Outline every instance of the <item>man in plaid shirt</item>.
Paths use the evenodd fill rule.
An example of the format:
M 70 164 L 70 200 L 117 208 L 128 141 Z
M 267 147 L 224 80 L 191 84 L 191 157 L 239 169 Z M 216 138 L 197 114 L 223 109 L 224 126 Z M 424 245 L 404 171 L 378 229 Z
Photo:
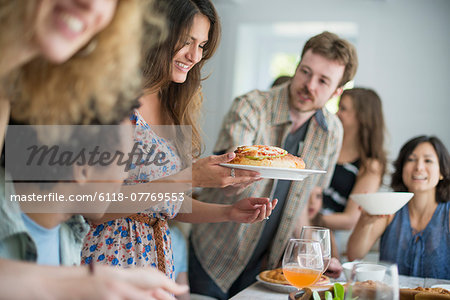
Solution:
M 275 180 L 265 179 L 248 186 L 234 186 L 231 194 L 230 188 L 220 189 L 204 189 L 198 200 L 213 203 L 228 204 L 245 197 L 266 197 L 277 198 L 279 202 L 268 220 L 254 224 L 223 223 L 194 225 L 190 241 L 189 274 L 191 292 L 210 296 L 220 299 L 228 299 L 254 282 L 258 273 L 264 269 L 272 269 L 277 267 L 294 228 L 296 219 L 307 202 L 308 196 L 314 186 L 328 187 L 341 146 L 343 134 L 342 125 L 336 116 L 328 112 L 324 107 L 328 100 L 342 93 L 344 85 L 354 77 L 358 65 L 356 50 L 350 43 L 329 32 L 324 32 L 311 38 L 305 45 L 301 55 L 301 60 L 291 81 L 267 91 L 254 90 L 235 99 L 229 112 L 225 117 L 219 137 L 215 147 L 215 152 L 224 153 L 242 145 L 264 145 L 277 146 L 303 158 L 308 169 L 327 170 L 326 175 L 313 175 L 302 181 Z

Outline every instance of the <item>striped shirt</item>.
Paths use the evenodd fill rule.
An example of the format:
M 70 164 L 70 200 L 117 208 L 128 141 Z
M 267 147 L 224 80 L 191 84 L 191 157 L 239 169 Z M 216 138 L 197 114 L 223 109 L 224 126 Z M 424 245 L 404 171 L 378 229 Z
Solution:
M 215 153 L 224 150 L 234 150 L 237 146 L 258 144 L 282 147 L 290 131 L 292 124 L 289 115 L 289 82 L 266 92 L 255 90 L 235 99 L 229 112 L 225 117 L 219 137 L 215 147 Z M 304 142 L 299 145 L 298 155 L 303 158 L 308 169 L 326 170 L 328 174 L 311 176 L 303 181 L 293 181 L 291 185 L 286 199 L 283 214 L 268 255 L 268 268 L 275 268 L 282 256 L 286 245 L 293 232 L 296 218 L 306 204 L 310 192 L 314 186 L 328 187 L 339 153 L 342 142 L 343 130 L 340 122 L 336 116 L 330 113 L 324 108 L 322 110 L 327 129 L 319 125 L 316 119 L 319 114 L 312 116 Z M 226 292 L 244 269 L 250 259 L 261 236 L 265 221 L 252 224 L 227 223 L 199 224 L 193 225 L 191 238 L 196 255 L 204 269 L 222 290 Z M 204 189 L 198 200 L 212 203 L 231 204 L 242 198 L 251 197 L 269 197 L 275 180 L 264 179 L 251 185 L 238 195 L 229 197 L 225 196 L 221 189 Z

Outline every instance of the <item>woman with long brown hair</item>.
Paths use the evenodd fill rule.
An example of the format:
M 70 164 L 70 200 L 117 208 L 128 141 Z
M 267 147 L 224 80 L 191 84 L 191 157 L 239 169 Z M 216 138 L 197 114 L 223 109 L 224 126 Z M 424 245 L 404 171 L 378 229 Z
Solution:
M 323 193 L 323 206 L 320 224 L 334 230 L 349 230 L 353 228 L 358 220 L 360 213 L 358 205 L 351 200 L 350 193 L 368 193 L 375 192 L 379 189 L 386 166 L 386 154 L 384 149 L 385 127 L 381 100 L 374 90 L 363 88 L 354 88 L 344 91 L 341 97 L 337 114 L 342 123 L 344 131 L 343 143 L 330 186 Z
M 149 153 L 150 148 L 167 154 L 167 164 L 159 166 L 152 164 L 147 166 L 136 164 L 131 166 L 127 184 L 138 184 L 134 188 L 139 189 L 157 179 L 178 173 L 185 167 L 188 157 L 199 157 L 201 150 L 201 141 L 197 121 L 202 99 L 200 90 L 201 68 L 216 50 L 219 39 L 220 25 L 216 11 L 209 0 L 159 0 L 160 9 L 167 14 L 169 36 L 164 42 L 149 51 L 144 69 L 146 81 L 144 94 L 140 99 L 140 106 L 131 119 L 135 125 L 135 142 L 140 145 L 141 153 Z M 224 222 L 228 221 L 253 223 L 269 216 L 277 201 L 270 203 L 268 198 L 245 198 L 233 204 L 221 205 L 205 203 L 192 199 L 186 202 L 192 206 L 192 213 L 179 213 L 182 203 L 178 201 L 163 201 L 140 213 L 132 215 L 125 213 L 107 215 L 102 221 L 109 222 L 92 226 L 91 230 L 86 239 L 82 254 L 82 261 L 86 264 L 97 262 L 126 267 L 153 265 L 158 267 L 172 279 L 174 270 L 170 233 L 166 220 L 174 218 L 179 221 L 194 223 L 207 222 Z M 186 150 L 181 148 L 173 138 L 168 138 L 156 130 L 159 125 L 192 126 L 192 150 L 185 154 Z M 214 171 L 215 167 L 202 170 L 209 176 L 218 177 L 215 181 L 220 181 L 220 172 Z M 196 177 L 196 171 L 194 162 L 193 177 Z M 226 170 L 229 178 L 229 169 L 217 166 Z M 204 186 L 212 183 L 203 181 Z

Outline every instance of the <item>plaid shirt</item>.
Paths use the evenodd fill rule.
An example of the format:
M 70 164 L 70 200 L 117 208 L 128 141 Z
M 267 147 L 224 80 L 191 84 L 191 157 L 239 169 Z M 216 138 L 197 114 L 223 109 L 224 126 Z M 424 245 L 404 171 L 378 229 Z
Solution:
M 324 108 L 322 110 L 326 127 L 320 126 L 316 119 L 320 114 L 314 115 L 309 125 L 304 142 L 300 144 L 298 155 L 304 159 L 307 169 L 327 170 L 327 174 L 321 175 L 313 175 L 302 181 L 293 181 L 289 190 L 284 209 L 277 231 L 269 252 L 267 267 L 271 269 L 276 267 L 280 260 L 289 239 L 292 235 L 296 219 L 307 202 L 310 192 L 314 186 L 326 187 L 329 185 L 342 143 L 343 130 L 340 122 L 336 116 L 330 113 Z M 289 89 L 287 83 L 278 87 L 265 92 L 255 90 L 235 99 L 230 110 L 224 120 L 215 151 L 228 150 L 234 150 L 237 146 L 259 144 L 283 147 L 284 143 L 292 125 L 289 115 Z M 204 269 L 222 290 L 226 292 L 244 269 L 253 253 L 263 230 L 264 221 L 253 224 L 226 223 L 200 224 L 193 225 L 191 238 L 196 255 Z M 274 184 L 274 180 L 264 179 L 251 185 L 238 195 L 229 197 L 225 196 L 221 189 L 204 189 L 200 195 L 199 200 L 211 203 L 231 204 L 246 197 L 269 197 Z

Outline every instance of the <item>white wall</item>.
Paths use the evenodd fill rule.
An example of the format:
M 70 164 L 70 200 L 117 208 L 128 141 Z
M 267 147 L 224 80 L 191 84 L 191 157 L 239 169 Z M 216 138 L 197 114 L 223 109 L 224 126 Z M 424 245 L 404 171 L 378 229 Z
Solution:
M 360 64 L 354 85 L 370 87 L 376 90 L 383 100 L 384 112 L 390 138 L 387 148 L 390 158 L 395 158 L 401 146 L 407 139 L 420 134 L 434 134 L 441 138 L 450 149 L 450 128 L 449 124 L 450 102 L 446 99 L 450 94 L 450 0 L 329 0 L 315 1 L 291 0 L 213 0 L 222 20 L 223 35 L 219 51 L 207 65 L 204 71 L 211 76 L 203 84 L 206 101 L 204 105 L 204 126 L 206 149 L 206 154 L 210 154 L 220 128 L 223 116 L 228 109 L 234 96 L 237 54 L 241 48 L 238 38 L 238 29 L 241 24 L 252 24 L 269 25 L 275 22 L 297 22 L 312 21 L 355 22 L 358 27 L 358 40 L 356 44 L 358 51 Z M 254 47 L 265 47 L 265 45 L 257 45 Z M 303 45 L 299 45 L 299 52 Z M 267 88 L 255 86 L 253 88 Z

